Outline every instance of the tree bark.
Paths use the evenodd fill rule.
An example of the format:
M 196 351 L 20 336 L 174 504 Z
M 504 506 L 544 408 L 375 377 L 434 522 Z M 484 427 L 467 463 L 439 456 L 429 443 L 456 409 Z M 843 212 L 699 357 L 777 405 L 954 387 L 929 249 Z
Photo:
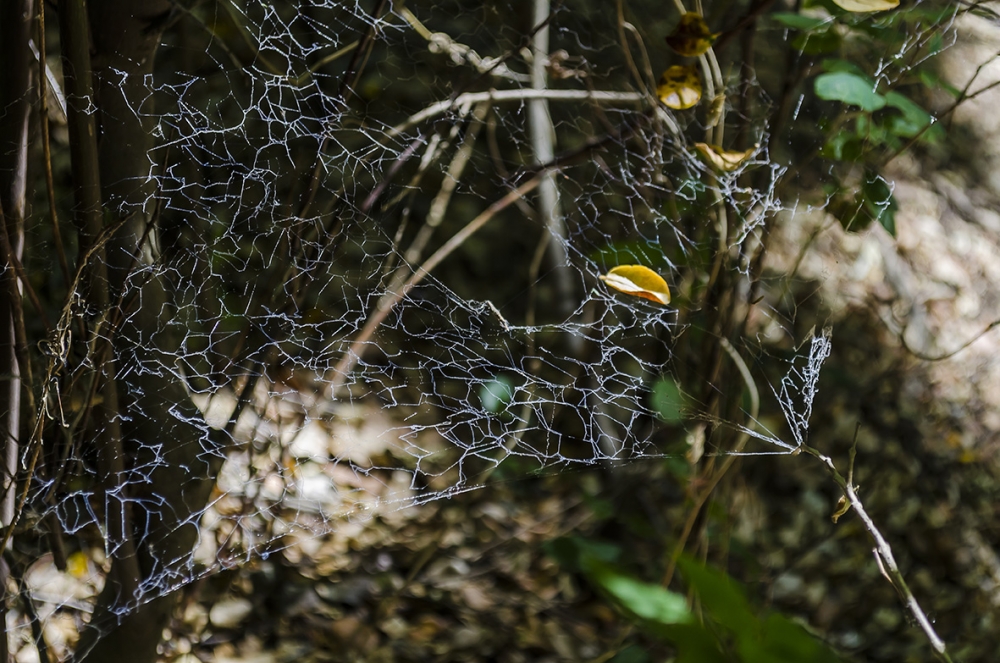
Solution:
M 223 458 L 216 440 L 191 402 L 181 377 L 171 368 L 184 331 L 172 325 L 167 285 L 159 273 L 154 197 L 157 189 L 151 157 L 154 147 L 151 79 L 156 48 L 172 4 L 166 0 L 109 0 L 90 3 L 86 15 L 90 29 L 97 130 L 96 150 L 102 201 L 103 227 L 121 226 L 106 246 L 107 299 L 112 311 L 111 351 L 103 363 L 104 407 L 109 411 L 98 422 L 106 427 L 120 421 L 120 448 L 108 445 L 116 435 L 107 435 L 98 442 L 119 455 L 124 464 L 113 494 L 104 504 L 121 509 L 126 530 L 89 627 L 84 632 L 74 660 L 96 663 L 121 661 L 125 651 L 130 662 L 152 663 L 177 599 L 176 587 L 191 576 L 190 557 L 198 535 L 198 514 L 204 508 Z M 109 403 L 107 393 L 122 395 Z M 76 24 L 63 18 L 66 29 Z

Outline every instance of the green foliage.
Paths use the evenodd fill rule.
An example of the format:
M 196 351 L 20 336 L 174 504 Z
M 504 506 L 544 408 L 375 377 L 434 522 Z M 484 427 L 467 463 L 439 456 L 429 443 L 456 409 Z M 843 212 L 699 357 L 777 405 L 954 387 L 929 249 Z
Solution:
M 501 374 L 480 385 L 478 395 L 483 409 L 491 414 L 497 414 L 505 410 L 513 400 L 515 387 L 512 381 L 508 376 Z
M 810 31 L 829 26 L 831 22 L 829 19 L 809 16 L 788 12 L 777 12 L 771 15 L 771 19 L 785 27 L 797 30 Z
M 618 561 L 624 556 L 618 546 L 572 537 L 549 542 L 546 552 L 564 567 L 580 573 L 628 618 L 649 635 L 676 646 L 678 663 L 724 663 L 736 661 L 748 663 L 837 663 L 840 658 L 798 624 L 783 615 L 754 609 L 740 586 L 726 572 L 708 567 L 689 557 L 679 559 L 679 568 L 689 588 L 700 601 L 701 615 L 693 611 L 686 596 L 642 580 L 625 570 Z M 624 661 L 646 661 L 631 647 L 619 653 Z
M 671 424 L 678 424 L 684 420 L 684 410 L 686 406 L 686 399 L 674 379 L 669 376 L 663 376 L 654 382 L 650 398 L 652 406 L 659 417 L 665 422 Z
M 837 183 L 827 186 L 829 210 L 850 232 L 867 229 L 875 221 L 894 236 L 896 205 L 891 186 L 882 175 L 885 163 L 912 144 L 936 144 L 944 134 L 935 117 L 915 100 L 930 90 L 942 90 L 959 99 L 961 92 L 941 81 L 936 75 L 921 66 L 911 66 L 914 60 L 926 59 L 943 48 L 940 30 L 928 30 L 926 26 L 945 25 L 954 17 L 955 7 L 914 5 L 876 13 L 851 13 L 829 0 L 816 0 L 804 3 L 803 13 L 778 12 L 770 17 L 777 25 L 798 32 L 792 46 L 808 55 L 828 53 L 835 56 L 821 61 L 822 71 L 810 83 L 817 100 L 841 103 L 840 113 L 818 124 L 825 134 L 818 155 L 835 163 L 831 171 Z M 885 54 L 913 50 L 909 63 L 887 58 Z M 919 25 L 921 37 L 915 46 L 911 41 Z M 881 63 L 876 77 L 872 69 L 872 61 Z M 830 34 L 842 42 L 835 46 Z
M 860 107 L 863 111 L 872 112 L 880 109 L 886 105 L 886 98 L 874 91 L 875 85 L 872 80 L 852 73 L 840 71 L 822 74 L 816 78 L 814 86 L 817 96 L 822 99 L 837 101 Z
M 895 216 L 898 205 L 887 182 L 873 170 L 867 170 L 860 186 L 853 190 L 848 189 L 837 191 L 831 200 L 828 208 L 831 214 L 840 221 L 845 230 L 856 232 L 867 229 L 875 220 L 894 237 L 896 233 Z

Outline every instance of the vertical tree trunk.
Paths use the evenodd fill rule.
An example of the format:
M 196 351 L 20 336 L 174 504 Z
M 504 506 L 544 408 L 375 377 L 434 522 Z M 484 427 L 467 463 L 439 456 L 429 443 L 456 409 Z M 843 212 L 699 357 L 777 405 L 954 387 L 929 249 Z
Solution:
M 107 0 L 88 6 L 97 126 L 96 144 L 104 225 L 124 223 L 104 251 L 108 262 L 96 270 L 106 276 L 106 292 L 117 326 L 108 330 L 114 340 L 102 367 L 106 413 L 98 423 L 110 428 L 120 421 L 119 448 L 113 445 L 116 435 L 106 430 L 99 440 L 105 454 L 121 454 L 119 459 L 106 457 L 118 482 L 106 500 L 109 525 L 122 523 L 126 528 L 89 628 L 83 633 L 75 661 L 120 662 L 125 651 L 130 662 L 149 663 L 156 660 L 158 646 L 176 600 L 174 589 L 188 572 L 188 561 L 197 538 L 198 513 L 204 508 L 222 458 L 211 435 L 192 404 L 182 380 L 169 369 L 183 330 L 171 327 L 168 292 L 153 268 L 137 280 L 129 275 L 153 266 L 158 257 L 153 201 L 156 188 L 150 156 L 154 147 L 150 78 L 162 26 L 173 5 L 167 0 Z M 64 16 L 65 31 L 88 23 Z M 125 483 L 125 477 L 142 471 L 142 480 Z M 110 510 L 119 508 L 122 518 L 112 523 Z M 157 367 L 158 371 L 134 370 L 140 365 Z M 108 402 L 108 393 L 122 395 Z
M 32 22 L 32 0 L 1 0 L 0 5 L 0 129 L 0 207 L 12 249 L 19 258 L 23 244 L 23 222 L 27 176 L 26 172 L 31 80 L 31 57 L 28 43 Z M 19 304 L 14 300 L 19 294 L 13 265 L 5 261 L 0 284 L 0 450 L 0 524 L 5 529 L 12 524 L 15 512 L 19 447 L 21 372 L 15 354 L 14 313 Z M 0 662 L 5 663 L 9 660 L 8 642 L 5 628 L 7 579 L 9 571 L 5 562 L 0 559 L 0 625 L 5 633 L 0 638 Z

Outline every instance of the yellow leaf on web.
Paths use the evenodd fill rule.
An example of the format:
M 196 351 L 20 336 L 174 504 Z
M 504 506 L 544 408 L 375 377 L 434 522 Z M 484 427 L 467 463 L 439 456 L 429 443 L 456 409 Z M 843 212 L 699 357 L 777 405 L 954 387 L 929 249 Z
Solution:
M 690 108 L 696 105 L 702 97 L 702 87 L 696 67 L 675 65 L 663 72 L 657 90 L 657 94 L 661 102 L 670 108 L 678 110 Z
M 718 146 L 699 142 L 694 145 L 705 161 L 717 169 L 723 172 L 732 172 L 741 166 L 747 159 L 751 157 L 757 148 L 757 145 L 745 151 L 727 151 Z
M 899 4 L 899 0 L 833 0 L 835 4 L 848 11 L 853 12 L 872 12 L 883 11 L 896 8 Z
M 680 55 L 688 57 L 700 56 L 709 50 L 717 36 L 710 31 L 702 16 L 694 12 L 689 12 L 682 16 L 679 23 L 672 33 L 666 37 L 667 44 Z
M 670 303 L 670 295 L 667 283 L 660 275 L 645 266 L 637 265 L 621 265 L 610 270 L 607 274 L 599 276 L 608 286 L 624 293 L 639 297 L 665 305 Z

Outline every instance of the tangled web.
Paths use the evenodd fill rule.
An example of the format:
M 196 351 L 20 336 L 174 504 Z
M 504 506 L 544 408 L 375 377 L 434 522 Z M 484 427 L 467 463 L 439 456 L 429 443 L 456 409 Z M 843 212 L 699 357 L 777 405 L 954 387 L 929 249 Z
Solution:
M 366 518 L 481 487 L 500 464 L 516 458 L 524 472 L 584 464 L 631 462 L 678 452 L 680 421 L 709 418 L 706 394 L 743 391 L 745 379 L 721 385 L 707 369 L 684 365 L 691 347 L 722 349 L 715 332 L 690 307 L 721 256 L 732 283 L 747 283 L 764 222 L 782 209 L 776 188 L 784 170 L 769 160 L 765 127 L 749 124 L 749 157 L 733 172 L 716 172 L 700 158 L 693 144 L 719 129 L 704 112 L 669 110 L 658 102 L 644 63 L 624 56 L 613 7 L 546 12 L 531 25 L 490 6 L 444 4 L 418 9 L 323 2 L 281 7 L 265 3 L 222 2 L 212 11 L 187 9 L 158 51 L 158 69 L 132 110 L 153 127 L 158 142 L 148 158 L 152 194 L 140 205 L 120 201 L 120 216 L 148 218 L 149 226 L 119 295 L 125 314 L 108 334 L 107 314 L 79 295 L 64 310 L 48 351 L 45 451 L 27 497 L 24 521 L 75 548 L 101 550 L 107 560 L 131 559 L 140 572 L 100 618 L 109 626 L 141 605 L 222 568 L 281 549 L 295 530 L 319 537 L 350 518 Z M 774 393 L 792 436 L 761 432 L 749 412 L 737 413 L 760 452 L 787 452 L 804 443 L 820 366 L 829 352 L 829 333 L 798 354 Z M 123 452 L 110 484 L 99 475 L 101 427 L 78 425 L 94 402 L 94 347 L 100 337 L 113 343 Z M 665 276 L 675 304 L 664 306 L 609 290 L 597 277 L 621 264 L 641 264 Z M 664 63 L 670 57 L 651 41 L 642 48 L 628 23 L 630 51 Z M 674 17 L 635 6 L 635 14 L 655 17 L 643 31 L 663 34 Z M 722 111 L 735 113 L 736 81 L 716 89 Z M 192 50 L 206 57 L 185 66 Z

